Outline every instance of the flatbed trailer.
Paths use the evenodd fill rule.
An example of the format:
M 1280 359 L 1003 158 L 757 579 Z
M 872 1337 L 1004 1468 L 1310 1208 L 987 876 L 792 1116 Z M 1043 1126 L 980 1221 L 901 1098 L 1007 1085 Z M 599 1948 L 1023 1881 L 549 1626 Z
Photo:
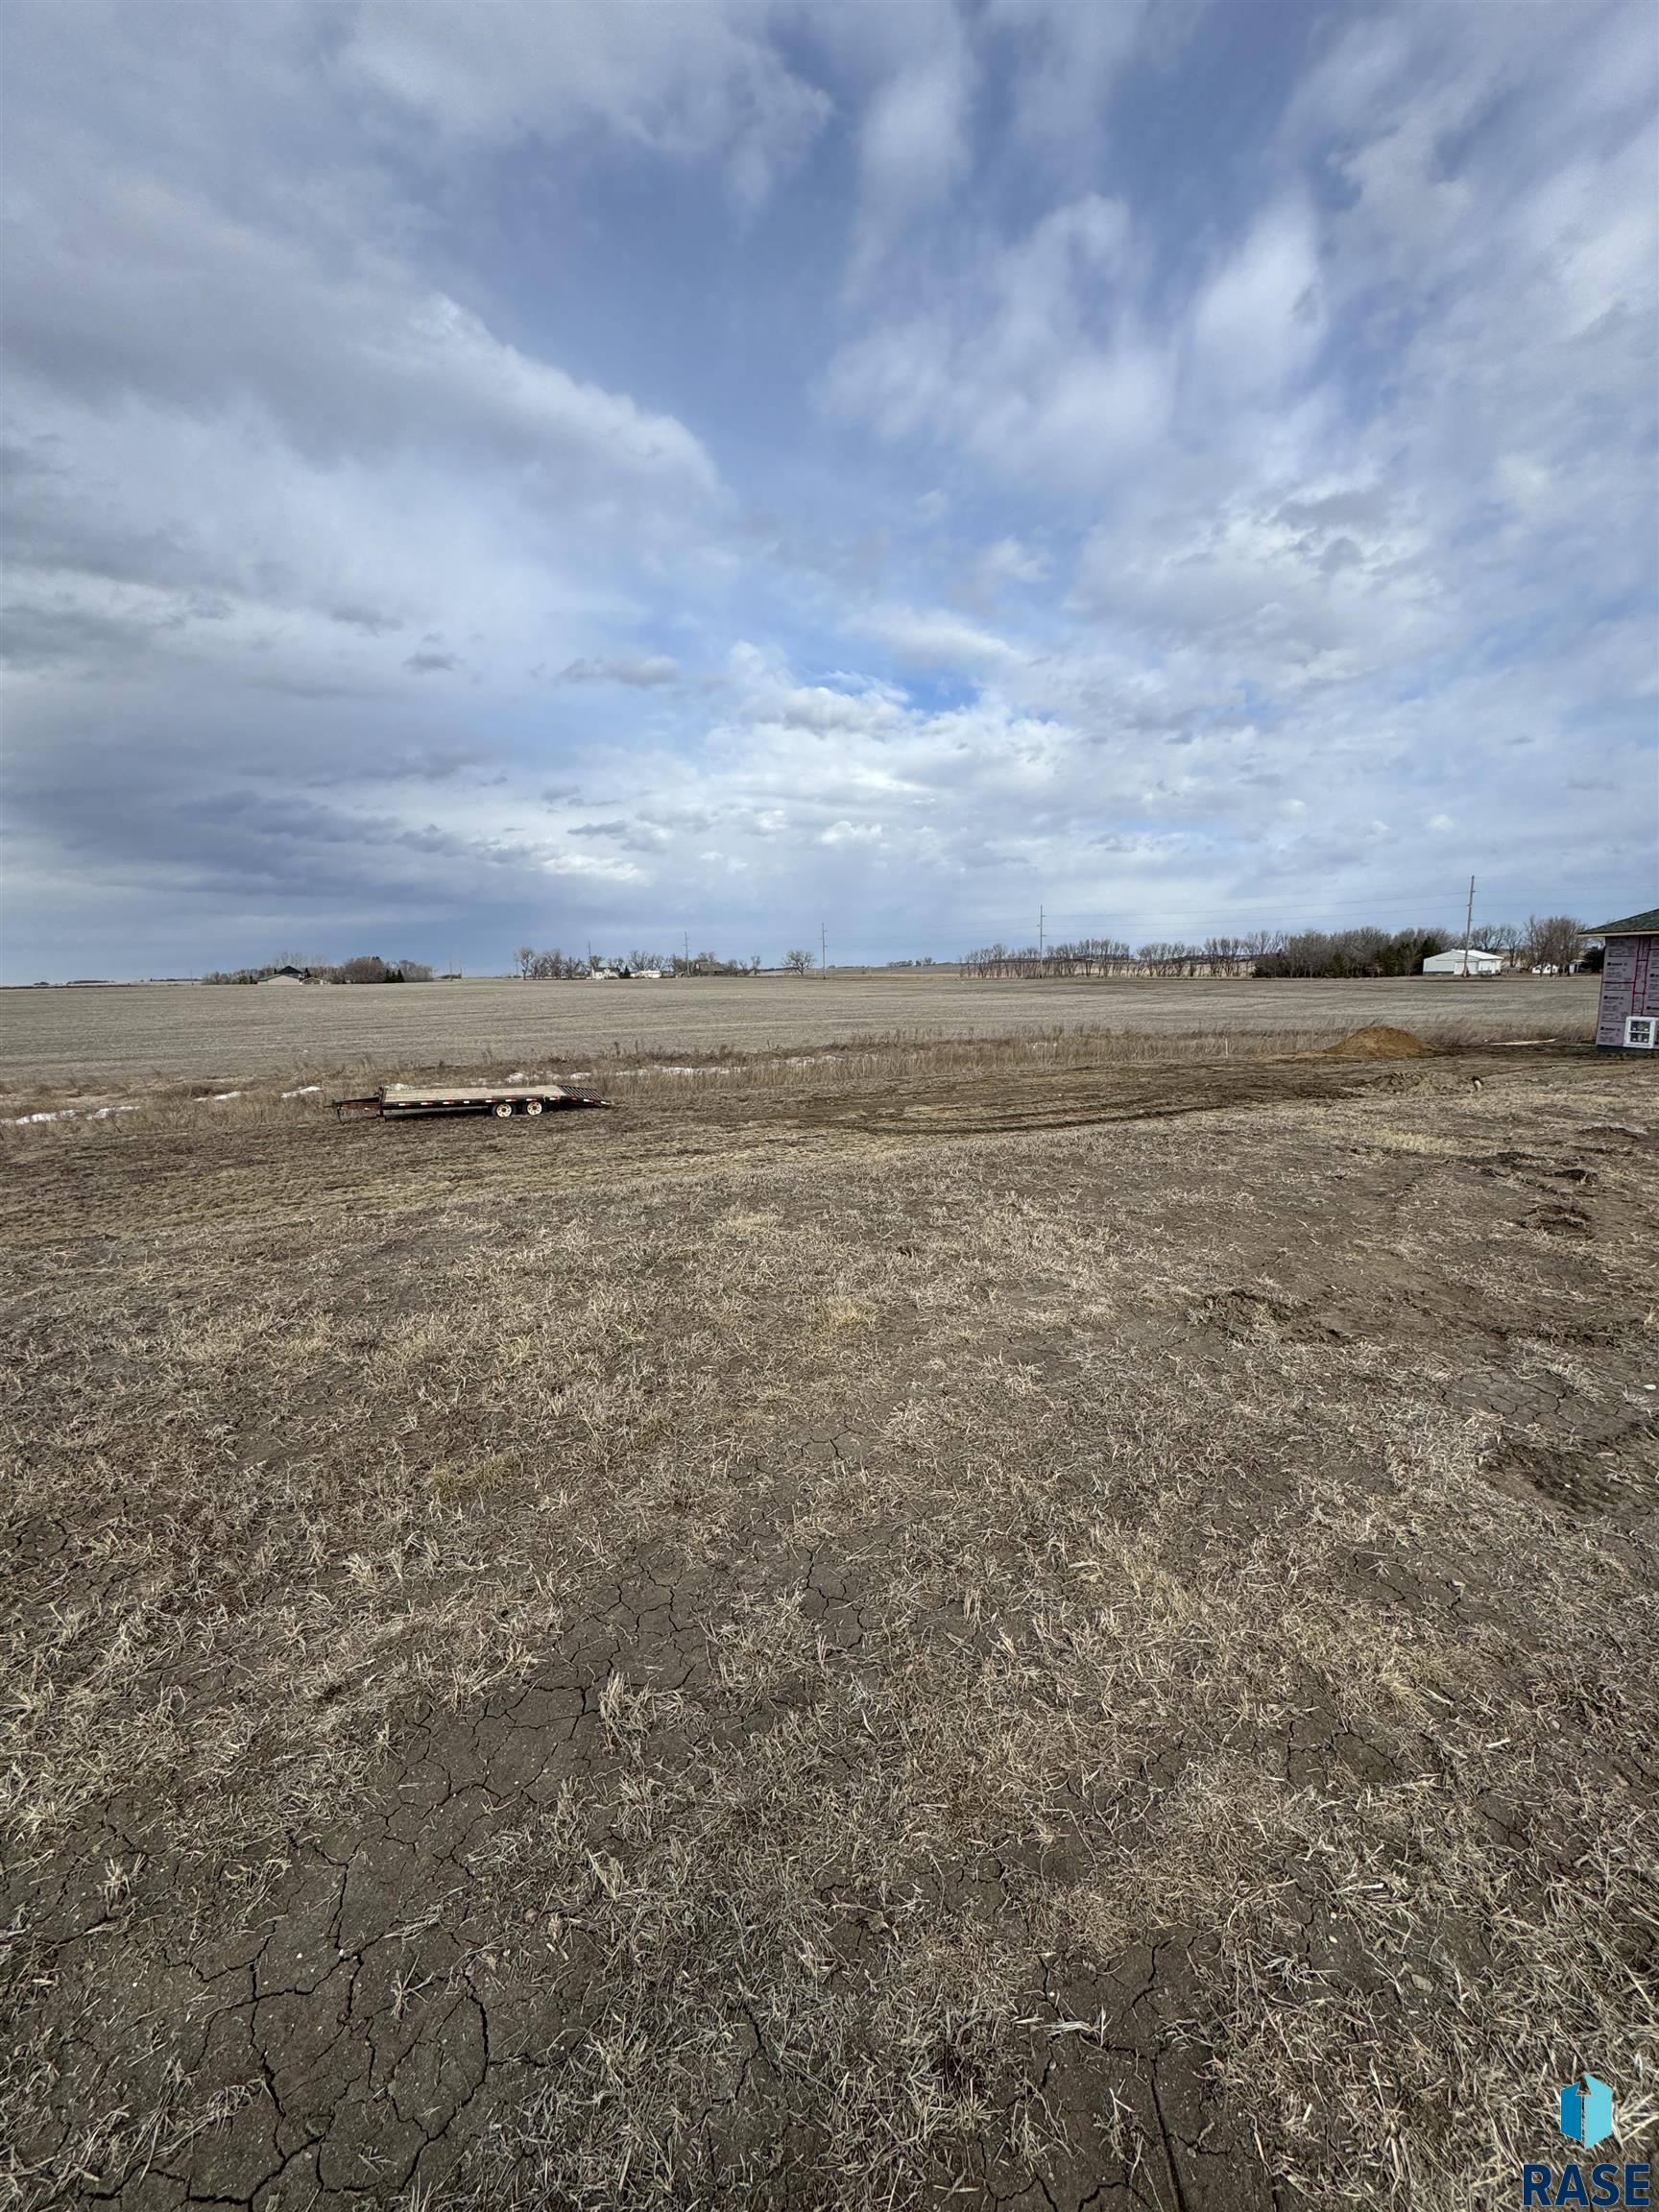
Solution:
M 488 1114 L 500 1118 L 584 1108 L 608 1109 L 611 1101 L 566 1090 L 560 1085 L 478 1084 L 463 1081 L 421 1085 L 386 1084 L 368 1096 L 333 1100 L 338 1119 L 365 1118 L 397 1118 L 441 1115 Z

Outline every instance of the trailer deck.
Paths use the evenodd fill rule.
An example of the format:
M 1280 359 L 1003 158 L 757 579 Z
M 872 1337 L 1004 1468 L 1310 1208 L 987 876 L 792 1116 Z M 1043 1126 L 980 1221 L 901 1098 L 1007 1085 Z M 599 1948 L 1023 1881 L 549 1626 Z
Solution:
M 575 1109 L 608 1109 L 611 1102 L 552 1084 L 481 1084 L 460 1080 L 440 1084 L 387 1084 L 366 1096 L 333 1101 L 338 1119 L 364 1118 L 397 1118 L 437 1115 L 488 1114 L 499 1118 Z

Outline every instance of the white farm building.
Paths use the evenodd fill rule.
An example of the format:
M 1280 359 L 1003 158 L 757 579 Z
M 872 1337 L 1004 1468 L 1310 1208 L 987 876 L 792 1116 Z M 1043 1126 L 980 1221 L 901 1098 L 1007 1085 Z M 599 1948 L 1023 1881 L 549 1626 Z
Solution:
M 1501 955 L 1483 950 L 1456 948 L 1427 957 L 1423 964 L 1423 974 L 1437 975 L 1497 975 L 1503 972 L 1505 963 Z

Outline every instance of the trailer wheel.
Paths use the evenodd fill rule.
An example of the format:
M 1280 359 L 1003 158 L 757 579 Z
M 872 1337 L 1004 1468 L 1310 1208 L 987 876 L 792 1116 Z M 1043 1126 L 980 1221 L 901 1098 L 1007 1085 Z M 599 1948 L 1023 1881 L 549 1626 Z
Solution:
M 495 1118 L 510 1118 L 514 1110 L 512 1102 L 508 1100 L 500 1100 L 494 1104 L 492 1110 Z
M 523 1103 L 523 1112 L 529 1116 L 540 1116 L 543 1110 L 543 1101 L 540 1098 L 528 1098 Z

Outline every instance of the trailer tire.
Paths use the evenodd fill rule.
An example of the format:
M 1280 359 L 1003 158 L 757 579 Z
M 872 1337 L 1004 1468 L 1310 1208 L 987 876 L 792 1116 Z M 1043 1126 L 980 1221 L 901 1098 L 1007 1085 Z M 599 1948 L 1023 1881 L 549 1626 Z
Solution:
M 514 1110 L 512 1102 L 508 1100 L 500 1100 L 493 1104 L 492 1111 L 495 1118 L 510 1118 Z
M 523 1103 L 523 1112 L 529 1116 L 540 1116 L 543 1110 L 543 1101 L 540 1098 L 528 1098 Z

